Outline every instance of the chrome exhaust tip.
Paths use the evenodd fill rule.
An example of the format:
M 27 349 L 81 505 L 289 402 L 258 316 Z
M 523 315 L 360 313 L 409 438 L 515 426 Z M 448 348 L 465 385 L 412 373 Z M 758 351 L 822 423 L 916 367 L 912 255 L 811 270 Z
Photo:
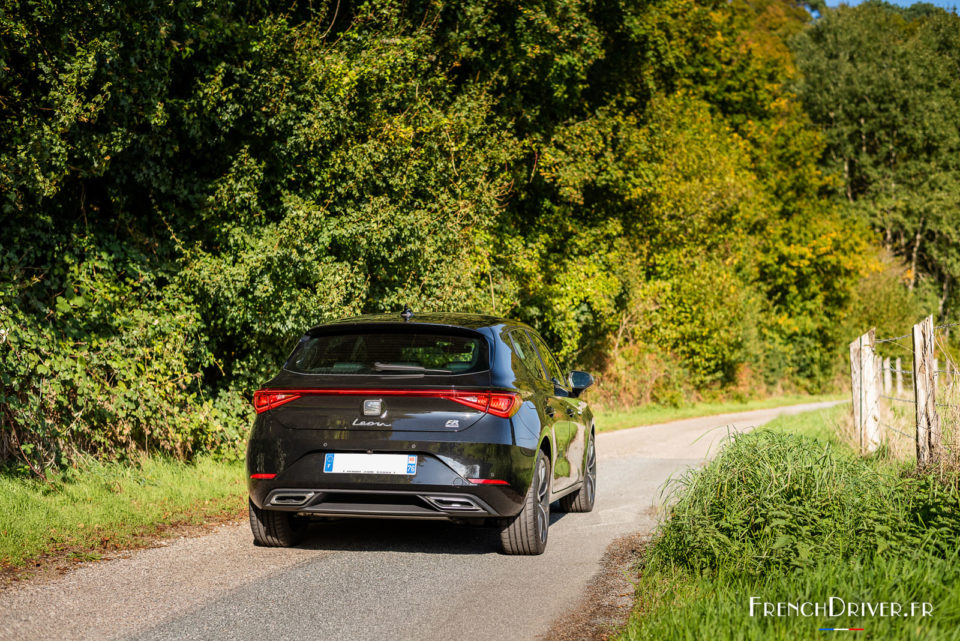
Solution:
M 470 496 L 464 495 L 458 496 L 426 496 L 422 497 L 433 506 L 438 509 L 445 511 L 468 512 L 487 512 L 483 508 L 478 505 Z
M 289 491 L 281 491 L 272 495 L 270 502 L 271 506 L 294 507 L 303 506 L 317 494 L 312 491 L 303 492 Z

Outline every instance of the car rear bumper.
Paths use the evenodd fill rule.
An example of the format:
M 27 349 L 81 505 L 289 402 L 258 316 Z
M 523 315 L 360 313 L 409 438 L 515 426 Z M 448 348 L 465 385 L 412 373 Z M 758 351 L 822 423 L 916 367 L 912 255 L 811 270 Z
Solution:
M 379 518 L 438 519 L 497 517 L 504 515 L 481 497 L 470 493 L 442 491 L 356 490 L 310 490 L 281 488 L 270 491 L 264 499 L 266 509 L 289 511 L 304 515 Z M 511 500 L 506 507 L 512 506 Z
M 525 492 L 530 480 L 522 480 L 522 468 L 515 473 L 512 465 L 499 465 L 503 484 L 494 485 L 473 483 L 455 471 L 456 466 L 468 472 L 478 471 L 479 465 L 468 465 L 448 456 L 426 453 L 418 454 L 417 474 L 406 476 L 375 474 L 343 474 L 325 473 L 323 463 L 326 452 L 314 452 L 303 457 L 272 479 L 248 479 L 250 499 L 261 509 L 275 509 L 322 516 L 340 516 L 441 519 L 475 517 L 498 517 L 513 516 L 520 511 L 524 497 L 518 486 Z M 504 449 L 500 456 L 528 458 L 521 449 L 510 446 L 487 446 L 491 449 Z
M 248 490 L 251 500 L 258 508 L 327 516 L 344 516 L 441 519 L 475 517 L 509 517 L 518 514 L 531 481 L 535 448 L 513 444 L 511 420 L 488 416 L 472 427 L 459 433 L 387 432 L 287 429 L 270 420 L 267 413 L 259 416 L 248 444 L 247 459 Z M 325 456 L 330 453 L 384 453 L 414 455 L 418 458 L 415 475 L 325 473 Z M 250 478 L 254 475 L 274 474 L 274 478 Z

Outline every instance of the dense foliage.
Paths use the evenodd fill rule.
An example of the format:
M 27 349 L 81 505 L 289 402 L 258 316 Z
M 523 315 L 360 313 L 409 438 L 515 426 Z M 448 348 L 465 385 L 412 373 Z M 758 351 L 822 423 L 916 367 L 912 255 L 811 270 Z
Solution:
M 188 457 L 199 450 L 236 451 L 249 419 L 246 399 L 279 363 L 305 327 L 348 314 L 399 309 L 489 311 L 537 325 L 565 359 L 603 372 L 598 393 L 607 403 L 669 402 L 730 389 L 746 395 L 777 385 L 813 390 L 832 384 L 850 328 L 861 279 L 876 263 L 867 228 L 830 197 L 833 179 L 818 167 L 825 144 L 787 87 L 797 76 L 787 41 L 810 20 L 805 8 L 787 1 L 587 0 L 325 3 L 130 0 L 6 1 L 0 14 L 0 230 L 0 365 L 3 456 L 42 466 L 66 461 L 77 448 L 113 455 L 136 448 Z
M 875 228 L 885 248 L 903 259 L 908 268 L 903 277 L 912 291 L 918 284 L 926 297 L 934 299 L 940 320 L 950 319 L 960 300 L 960 138 L 960 16 L 925 3 L 904 8 L 873 1 L 829 12 L 795 40 L 794 46 L 803 76 L 797 90 L 808 113 L 823 132 L 826 145 L 822 165 L 841 176 L 838 196 L 850 202 L 850 208 Z

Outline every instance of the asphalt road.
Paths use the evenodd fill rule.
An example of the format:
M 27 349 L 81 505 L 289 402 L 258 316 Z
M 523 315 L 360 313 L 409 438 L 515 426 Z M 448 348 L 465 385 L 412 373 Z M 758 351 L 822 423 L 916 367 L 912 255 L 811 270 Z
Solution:
M 547 553 L 538 557 L 510 557 L 498 554 L 498 537 L 493 530 L 435 523 L 347 520 L 315 524 L 306 543 L 295 549 L 254 548 L 247 524 L 223 526 L 203 537 L 181 539 L 119 559 L 86 565 L 56 580 L 29 585 L 0 594 L 0 640 L 42 641 L 46 639 L 241 640 L 447 641 L 514 641 L 535 638 L 576 602 L 596 571 L 606 546 L 620 535 L 653 530 L 663 482 L 709 457 L 729 430 L 744 431 L 780 415 L 822 408 L 831 402 L 693 419 L 602 434 L 598 436 L 598 498 L 592 514 L 553 514 Z

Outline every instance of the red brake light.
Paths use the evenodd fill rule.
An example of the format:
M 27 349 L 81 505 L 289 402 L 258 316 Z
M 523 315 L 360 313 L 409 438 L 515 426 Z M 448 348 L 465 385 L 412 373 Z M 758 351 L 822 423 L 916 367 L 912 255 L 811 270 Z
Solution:
M 276 407 L 296 399 L 303 395 L 301 391 L 279 391 L 259 390 L 254 393 L 253 405 L 258 414 Z
M 478 479 L 472 478 L 467 480 L 472 484 L 495 485 L 508 485 L 508 481 L 497 479 Z
M 519 409 L 522 404 L 522 399 L 518 393 L 508 392 L 475 392 L 455 390 L 383 389 L 304 389 L 279 391 L 261 390 L 254 393 L 254 406 L 258 414 L 306 395 L 401 396 L 443 398 L 477 410 L 505 418 L 513 416 Z
M 256 479 L 269 480 L 274 479 L 277 475 L 273 473 L 255 473 L 250 476 L 251 479 Z
M 481 392 L 477 393 L 467 392 L 451 392 L 442 396 L 442 397 L 469 407 L 501 417 L 506 418 L 513 416 L 518 410 L 522 403 L 520 395 L 516 393 Z
M 452 393 L 440 395 L 441 397 L 481 411 L 487 411 L 489 403 L 489 394 L 485 393 L 462 393 L 450 392 Z
M 522 403 L 521 395 L 514 393 L 491 393 L 488 412 L 501 417 L 509 417 L 515 414 L 519 409 Z

